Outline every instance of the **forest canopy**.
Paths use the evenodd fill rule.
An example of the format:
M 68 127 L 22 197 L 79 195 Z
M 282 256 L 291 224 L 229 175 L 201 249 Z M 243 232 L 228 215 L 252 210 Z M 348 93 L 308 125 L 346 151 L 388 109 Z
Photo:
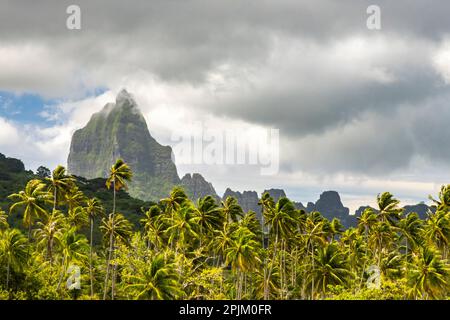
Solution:
M 28 173 L 23 178 L 23 186 L 8 195 L 0 214 L 0 299 L 447 299 L 449 292 L 450 185 L 443 186 L 436 198 L 430 197 L 434 204 L 426 219 L 421 219 L 417 213 L 404 214 L 398 199 L 387 191 L 376 196 L 377 208 L 367 208 L 358 219 L 358 226 L 345 229 L 337 218 L 329 220 L 319 213 L 296 209 L 292 201 L 284 196 L 275 202 L 268 193 L 264 193 L 259 203 L 262 214 L 262 222 L 253 211 L 244 212 L 235 198 L 229 197 L 219 202 L 211 195 L 192 202 L 181 187 L 177 187 L 157 203 L 138 203 L 142 212 L 131 221 L 121 212 L 119 203 L 134 175 L 129 166 L 120 159 L 111 168 L 108 179 L 97 180 L 112 199 L 112 206 L 106 206 L 99 197 L 76 177 L 68 175 L 64 167 L 59 166 L 51 172 L 41 168 L 39 177 Z

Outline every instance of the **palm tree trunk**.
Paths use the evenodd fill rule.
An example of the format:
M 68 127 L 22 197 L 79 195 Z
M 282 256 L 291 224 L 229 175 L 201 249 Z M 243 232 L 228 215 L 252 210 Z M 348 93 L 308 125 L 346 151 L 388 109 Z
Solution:
M 6 289 L 7 291 L 9 290 L 9 286 L 10 270 L 10 259 L 8 259 L 7 268 L 7 272 L 6 285 Z
M 90 282 L 91 298 L 92 298 L 94 294 L 93 281 L 93 272 L 92 268 L 93 254 L 93 225 L 94 223 L 92 215 L 90 218 L 91 222 L 90 229 Z
M 302 298 L 304 301 L 307 297 L 306 290 L 307 281 L 306 280 L 307 268 L 305 267 L 303 268 L 302 283 L 302 294 L 301 292 Z M 306 262 L 309 257 L 310 240 L 308 237 L 308 240 L 306 242 L 306 251 L 304 257 L 304 258 Z
M 297 260 L 297 248 L 294 248 L 293 257 L 291 257 L 291 264 L 290 262 L 291 268 L 291 286 L 294 287 L 295 280 L 296 278 Z
M 111 296 L 111 300 L 114 300 L 115 294 L 116 277 L 117 269 L 117 264 L 115 263 L 113 264 L 112 275 L 112 279 L 111 292 L 112 292 Z M 113 258 L 115 261 L 115 252 Z
M 380 271 L 381 269 L 381 262 L 382 258 L 381 260 L 382 254 L 382 247 L 381 238 L 379 238 L 379 248 L 378 252 L 379 250 L 378 263 L 378 267 Z
M 200 235 L 199 233 L 200 237 L 199 242 L 199 246 L 200 248 L 202 247 L 203 231 L 203 227 L 201 223 L 200 226 Z
M 104 285 L 104 289 L 103 300 L 106 300 L 106 296 L 108 291 L 108 284 L 110 269 L 110 262 L 112 257 L 111 252 L 112 254 L 113 240 L 112 232 L 111 231 L 110 238 L 110 242 L 108 255 L 106 267 L 106 272 Z
M 57 197 L 57 189 L 55 184 L 54 189 L 54 200 L 53 207 L 53 211 L 54 213 L 56 209 Z
M 110 243 L 108 257 L 107 262 L 107 266 L 105 279 L 104 290 L 103 300 L 106 300 L 106 296 L 108 289 L 108 281 L 110 270 L 110 262 L 112 257 L 113 247 L 113 243 L 114 223 L 115 212 L 116 202 L 116 194 L 115 179 L 113 179 L 113 210 L 111 216 L 112 224 L 110 236 Z
M 282 258 L 283 260 L 283 238 L 281 241 L 280 255 L 279 253 L 278 261 L 280 273 L 280 280 L 281 294 L 280 298 L 283 299 L 284 289 L 284 276 L 283 263 Z
M 274 263 L 276 258 L 276 254 L 278 243 L 278 226 L 277 224 L 276 231 L 274 246 L 274 251 L 268 274 L 267 275 L 267 280 L 266 278 L 264 282 L 265 288 L 265 295 L 264 299 L 267 300 L 268 300 L 269 296 L 269 288 L 268 284 L 271 273 L 272 275 L 273 263 Z
M 246 297 L 247 293 L 247 273 L 244 273 L 244 294 Z
M 47 249 L 50 263 L 51 266 L 53 262 L 52 250 L 53 248 L 53 238 L 52 236 L 49 240 L 48 247 Z
M 242 298 L 243 282 L 243 273 L 240 271 L 238 271 L 239 287 L 238 296 L 238 300 L 241 300 Z
M 66 257 L 64 254 L 62 262 L 62 268 L 58 282 L 57 289 L 59 291 L 62 281 L 65 271 L 65 265 Z
M 443 251 L 444 255 L 444 259 L 447 263 L 448 257 L 448 251 L 447 246 L 444 242 L 444 249 Z
M 364 257 L 367 259 L 368 241 L 368 228 L 369 227 L 365 226 L 365 236 L 366 242 L 365 240 L 366 245 Z M 364 274 L 366 266 L 366 264 L 367 260 L 365 261 L 364 262 L 363 268 L 362 270 L 360 284 L 359 288 L 361 291 L 363 279 L 364 278 Z
M 266 262 L 263 267 L 263 296 L 264 300 L 268 300 L 268 284 L 266 279 L 267 275 L 267 271 Z
M 312 270 L 313 268 L 312 273 L 313 273 L 312 277 L 312 281 L 311 296 L 311 300 L 315 299 L 314 298 L 314 247 L 312 242 L 311 243 L 312 251 L 311 249 L 312 266 Z
M 284 278 L 283 282 L 284 286 L 284 294 L 286 295 L 287 290 L 287 277 L 286 262 L 287 244 L 286 239 L 284 239 L 283 242 L 284 242 L 283 247 L 284 248 L 282 253 L 283 259 L 283 267 L 284 271 L 283 272 Z M 285 299 L 286 297 L 285 295 Z
M 285 239 L 282 239 L 281 242 L 280 254 L 279 261 L 280 269 L 281 293 L 281 299 L 283 299 L 285 291 L 286 273 L 284 260 L 285 256 Z

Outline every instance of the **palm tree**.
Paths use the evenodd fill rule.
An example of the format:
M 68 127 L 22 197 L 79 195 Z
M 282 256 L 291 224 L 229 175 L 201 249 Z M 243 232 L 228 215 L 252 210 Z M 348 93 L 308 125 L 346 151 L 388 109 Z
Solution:
M 400 240 L 403 238 L 405 241 L 405 258 L 406 263 L 405 265 L 407 269 L 409 256 L 408 255 L 410 247 L 413 249 L 417 247 L 422 243 L 423 223 L 418 214 L 414 212 L 411 212 L 404 218 L 399 221 L 397 228 L 401 235 Z M 408 273 L 408 271 L 405 272 Z
M 68 211 L 67 220 L 70 226 L 74 227 L 76 230 L 80 230 L 80 229 L 88 224 L 88 220 L 89 218 L 85 208 L 80 206 L 77 206 Z
M 410 269 L 409 281 L 412 288 L 414 296 L 417 298 L 419 297 L 423 299 L 432 298 L 434 299 L 439 298 L 443 298 L 449 287 L 448 281 L 449 271 L 448 267 L 435 250 L 429 247 L 422 247 L 418 255 L 414 258 L 411 270 Z
M 260 243 L 255 240 L 255 235 L 246 228 L 239 228 L 234 232 L 231 244 L 226 250 L 225 254 L 226 256 L 226 265 L 230 264 L 232 269 L 236 275 L 236 281 L 237 299 L 242 299 L 242 291 L 243 273 L 251 270 L 257 267 L 257 266 L 261 261 L 258 254 L 260 247 Z
M 133 176 L 133 174 L 129 166 L 122 159 L 118 159 L 115 164 L 111 167 L 109 176 L 106 182 L 106 186 L 109 190 L 113 186 L 113 210 L 112 214 L 114 215 L 115 211 L 116 201 L 116 192 L 122 189 L 127 189 L 127 182 L 131 180 Z
M 437 206 L 437 211 L 441 211 L 448 212 L 450 208 L 450 185 L 444 185 L 446 186 L 442 186 L 438 196 L 438 200 L 434 199 L 430 194 L 429 199 L 432 200 Z
M 338 218 L 333 218 L 330 224 L 330 231 L 331 241 L 334 241 L 334 237 L 343 233 L 344 229 L 344 227 Z
M 359 233 L 363 233 L 361 232 L 364 231 L 365 237 L 367 241 L 368 233 L 373 226 L 374 226 L 377 221 L 377 215 L 372 208 L 369 207 L 364 210 L 360 217 L 357 218 L 358 222 L 358 229 Z
M 123 243 L 127 244 L 129 239 L 132 232 L 132 225 L 122 214 L 118 213 L 115 215 L 109 215 L 107 219 L 106 218 L 102 219 L 102 224 L 100 228 L 103 232 L 105 240 L 109 238 L 109 245 L 111 250 L 111 243 Z M 111 294 L 111 298 L 114 299 L 115 273 L 115 269 L 114 267 L 112 277 Z M 104 299 L 106 299 L 106 295 L 108 290 L 107 285 L 108 277 L 105 277 Z M 111 256 L 109 256 L 107 263 L 107 273 L 110 262 Z
M 449 213 L 441 210 L 439 210 L 434 213 L 430 212 L 428 214 L 428 218 L 425 225 L 424 232 L 424 236 L 430 244 L 436 245 L 442 252 L 443 258 L 447 259 L 448 246 L 450 239 L 450 217 Z
M 195 210 L 191 204 L 186 202 L 177 210 L 176 210 L 172 220 L 170 218 L 169 227 L 165 230 L 169 235 L 168 241 L 172 244 L 175 240 L 177 243 L 177 249 L 180 248 L 184 251 L 182 252 L 185 253 L 187 245 L 186 238 L 191 240 L 198 238 L 199 236 L 195 230 L 197 220 L 195 214 Z
M 402 273 L 402 266 L 403 262 L 402 257 L 397 250 L 389 250 L 382 258 L 379 269 L 380 271 L 380 276 L 381 276 L 380 280 L 385 279 L 391 279 L 393 280 L 401 277 Z
M 8 220 L 8 216 L 6 212 L 1 209 L 0 210 L 0 229 L 4 228 L 8 228 L 9 227 Z
M 8 198 L 16 201 L 10 208 L 10 213 L 19 208 L 24 208 L 23 221 L 24 225 L 28 228 L 28 240 L 31 236 L 31 229 L 33 224 L 35 220 L 47 216 L 47 212 L 45 209 L 45 204 L 51 202 L 51 196 L 44 190 L 46 186 L 39 180 L 35 179 L 29 181 L 26 186 L 24 190 L 17 193 L 11 194 Z
M 84 203 L 86 202 L 86 197 L 83 192 L 78 189 L 76 186 L 65 192 L 65 202 L 67 203 L 69 212 L 73 211 L 75 208 L 79 207 Z
M 255 294 L 257 299 L 276 299 L 280 290 L 279 285 L 280 282 L 279 277 L 279 268 L 273 260 L 273 262 L 269 260 L 268 263 L 273 265 L 267 267 L 262 270 L 260 268 L 256 269 L 254 283 L 255 281 Z M 270 270 L 271 273 L 269 274 L 266 273 Z
M 128 244 L 133 228 L 132 224 L 125 218 L 123 214 L 117 212 L 114 217 L 111 215 L 102 219 L 102 223 L 100 229 L 103 233 L 103 238 L 104 242 L 109 244 L 109 240 L 112 236 L 115 243 L 119 242 L 123 244 Z
M 314 264 L 311 264 L 309 268 L 311 270 L 308 274 L 309 281 L 315 284 L 314 290 L 319 293 L 324 297 L 328 285 L 344 285 L 351 276 L 352 275 L 349 269 L 348 263 L 344 255 L 336 244 L 332 243 L 328 243 L 323 246 L 317 248 L 314 257 Z
M 383 194 L 378 194 L 377 198 L 378 212 L 378 216 L 381 221 L 388 222 L 393 225 L 400 219 L 403 211 L 399 206 L 400 201 L 395 198 L 392 194 L 388 192 L 384 192 Z
M 217 265 L 223 261 L 226 253 L 229 247 L 231 247 L 233 240 L 233 233 L 236 229 L 236 224 L 227 224 L 226 222 L 221 230 L 215 230 L 213 239 L 211 243 L 212 250 L 218 257 L 217 261 Z
M 61 271 L 57 288 L 59 291 L 63 277 L 67 270 L 68 266 L 70 262 L 79 263 L 83 265 L 87 258 L 88 246 L 88 242 L 85 236 L 77 233 L 75 228 L 71 228 L 65 231 L 61 239 L 62 256 L 61 267 Z
M 21 270 L 23 266 L 27 260 L 28 256 L 27 242 L 26 238 L 22 235 L 20 231 L 16 229 L 7 229 L 1 233 L 0 244 L 0 257 L 6 266 L 7 275 L 6 276 L 6 290 L 9 290 L 9 286 L 10 276 L 11 269 L 16 270 L 16 269 Z
M 285 238 L 290 236 L 294 231 L 296 223 L 295 216 L 295 207 L 291 201 L 287 198 L 283 197 L 278 200 L 273 210 L 268 210 L 265 217 L 265 223 L 270 225 L 270 230 L 272 231 L 272 235 L 275 239 L 275 249 L 277 248 L 278 242 L 283 236 Z
M 58 242 L 61 240 L 66 224 L 65 218 L 61 212 L 57 210 L 55 210 L 46 218 L 44 222 L 37 222 L 38 227 L 35 232 L 34 235 L 37 241 L 38 246 L 42 246 L 46 249 L 46 253 L 51 265 L 53 262 L 53 251 L 55 240 Z
M 264 210 L 265 218 L 265 224 L 269 226 L 269 233 L 273 240 L 273 255 L 272 260 L 274 260 L 278 253 L 280 239 L 281 241 L 281 248 L 280 263 L 283 264 L 285 260 L 285 255 L 286 239 L 291 238 L 295 231 L 297 226 L 296 215 L 296 210 L 294 205 L 287 197 L 282 197 L 277 202 L 274 207 L 271 207 L 272 203 L 268 198 L 261 202 L 268 204 L 268 209 Z M 282 282 L 282 290 L 284 293 L 285 276 L 286 272 L 285 267 L 280 267 L 280 278 Z M 270 270 L 267 274 L 271 274 Z
M 110 174 L 106 182 L 106 185 L 109 190 L 113 186 L 113 209 L 110 215 L 111 221 L 115 221 L 114 217 L 116 209 L 116 192 L 123 188 L 127 190 L 127 182 L 131 180 L 133 174 L 130 168 L 122 159 L 118 159 L 115 164 L 111 167 Z M 114 248 L 114 237 L 113 239 L 114 231 L 114 223 L 112 223 L 112 229 L 110 233 L 109 251 L 108 256 L 107 267 L 105 279 L 105 283 L 104 294 L 103 299 L 106 299 L 107 285 L 109 276 L 110 268 L 110 261 L 111 261 Z M 112 290 L 112 299 L 114 299 L 114 290 Z M 114 278 L 112 282 L 114 285 Z
M 270 224 L 267 223 L 266 218 L 267 217 L 273 216 L 273 211 L 275 207 L 275 203 L 273 199 L 268 192 L 265 192 L 262 196 L 258 203 L 262 208 L 263 226 L 265 227 L 269 227 L 270 229 Z M 264 233 L 267 231 L 265 229 Z
M 361 288 L 366 270 L 366 266 L 369 259 L 368 254 L 368 247 L 369 249 L 368 243 L 369 233 L 377 222 L 378 218 L 376 213 L 372 208 L 368 207 L 362 212 L 361 216 L 357 218 L 358 220 L 358 233 L 361 234 L 364 232 L 365 247 L 364 260 L 363 268 L 362 268 L 360 280 L 360 288 Z
M 51 177 L 45 179 L 49 182 L 49 186 L 48 190 L 53 194 L 53 210 L 56 210 L 57 205 L 59 200 L 60 202 L 67 192 L 74 187 L 74 181 L 75 181 L 73 177 L 67 175 L 65 167 L 59 165 L 53 170 Z
M 93 262 L 93 238 L 94 222 L 95 218 L 103 214 L 104 213 L 104 209 L 102 205 L 100 200 L 96 198 L 93 198 L 86 200 L 84 209 L 88 216 L 90 223 L 90 245 L 89 262 L 90 278 L 90 282 L 91 298 L 94 294 L 94 282 L 92 262 Z
M 163 254 L 159 254 L 154 257 L 149 265 L 144 263 L 136 268 L 135 272 L 127 277 L 127 282 L 131 283 L 126 288 L 135 291 L 134 300 L 142 299 L 159 300 L 174 299 L 182 295 L 178 282 L 178 276 L 175 270 L 175 265 L 171 262 L 167 262 Z
M 381 263 L 383 256 L 383 251 L 388 251 L 394 242 L 394 237 L 397 235 L 392 231 L 394 231 L 389 223 L 390 222 L 380 221 L 375 224 L 369 237 L 368 241 L 368 245 L 373 251 L 377 253 L 378 263 L 379 268 L 381 267 Z
M 221 215 L 221 211 L 217 204 L 212 196 L 208 195 L 208 196 L 198 199 L 197 206 L 195 210 L 196 220 L 199 226 L 200 230 L 200 235 L 199 233 L 200 241 L 200 247 L 202 242 L 204 235 L 211 231 L 220 229 L 222 220 Z
M 358 229 L 350 228 L 343 232 L 342 236 L 339 243 L 345 253 L 348 257 L 349 262 L 353 273 L 356 273 L 357 268 L 363 265 L 361 279 L 363 278 L 364 272 L 368 258 L 367 255 L 367 249 L 366 240 L 361 236 L 357 230 Z M 362 282 L 359 286 L 361 287 Z
M 262 237 L 262 232 L 261 225 L 254 211 L 249 210 L 241 219 L 238 223 L 238 226 L 243 227 L 248 229 L 258 238 Z
M 315 247 L 316 244 L 320 245 L 324 245 L 326 241 L 325 239 L 326 235 L 326 228 L 323 228 L 327 221 L 323 218 L 319 212 L 312 212 L 307 218 L 305 225 L 305 231 L 303 235 L 305 248 L 306 248 L 306 258 L 310 260 L 313 270 L 315 261 L 314 259 Z M 311 282 L 311 299 L 315 298 L 314 297 L 314 293 L 315 286 L 314 282 L 316 278 L 312 277 Z M 306 274 L 302 277 L 306 280 Z M 303 287 L 307 284 L 303 281 Z M 305 291 L 305 288 L 302 288 L 302 291 Z M 306 268 L 304 270 L 306 273 Z
M 178 187 L 173 188 L 168 198 L 161 199 L 161 203 L 165 206 L 165 210 L 167 214 L 172 215 L 174 211 L 178 209 L 181 205 L 183 203 L 187 200 L 188 200 L 188 197 L 182 187 L 176 186 Z
M 228 197 L 223 201 L 221 202 L 223 215 L 225 219 L 225 223 L 232 221 L 237 222 L 238 218 L 243 216 L 244 215 L 243 211 L 236 198 L 232 197 Z
M 161 208 L 157 205 L 153 205 L 144 213 L 145 217 L 140 220 L 140 221 L 144 228 L 146 241 L 147 241 L 147 248 L 149 248 L 152 243 L 155 249 L 158 250 L 163 241 L 163 236 L 166 230 L 165 221 L 168 221 L 161 214 Z

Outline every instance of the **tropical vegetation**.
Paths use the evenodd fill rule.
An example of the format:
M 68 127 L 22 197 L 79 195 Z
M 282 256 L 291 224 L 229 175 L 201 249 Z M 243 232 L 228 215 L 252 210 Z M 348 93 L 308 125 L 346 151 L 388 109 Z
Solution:
M 112 195 L 112 207 L 104 205 L 101 200 L 82 191 L 72 176 L 61 165 L 51 172 L 41 172 L 41 178 L 34 177 L 8 197 L 11 204 L 8 209 L 0 212 L 0 299 L 289 299 L 447 299 L 450 295 L 449 245 L 450 237 L 450 185 L 442 187 L 436 199 L 431 197 L 435 207 L 424 221 L 415 213 L 404 214 L 398 199 L 387 191 L 376 196 L 377 209 L 368 208 L 358 218 L 358 225 L 345 230 L 338 219 L 329 220 L 317 212 L 298 210 L 288 198 L 273 199 L 266 192 L 260 200 L 260 212 L 244 212 L 235 198 L 229 197 L 219 203 L 210 195 L 192 202 L 181 187 L 176 187 L 164 199 L 142 210 L 138 227 L 118 210 L 116 194 L 125 191 L 133 176 L 132 169 L 120 158 L 111 168 L 106 187 Z M 9 223 L 21 219 L 20 227 Z

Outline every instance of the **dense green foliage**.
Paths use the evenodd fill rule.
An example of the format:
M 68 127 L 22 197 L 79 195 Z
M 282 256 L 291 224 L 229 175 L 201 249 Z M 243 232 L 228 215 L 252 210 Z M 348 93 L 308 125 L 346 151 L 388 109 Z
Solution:
M 39 167 L 35 175 L 32 171 L 26 171 L 21 161 L 13 158 L 7 158 L 0 153 L 0 208 L 7 212 L 13 203 L 12 199 L 8 199 L 9 195 L 23 189 L 29 180 L 38 179 L 44 181 L 51 176 L 51 171 L 44 167 Z M 106 179 L 102 178 L 90 179 L 86 179 L 82 177 L 74 177 L 74 181 L 77 187 L 83 194 L 87 198 L 96 198 L 100 200 L 106 212 L 111 212 L 113 204 L 113 194 L 106 186 Z M 116 204 L 117 210 L 123 214 L 133 225 L 137 229 L 140 225 L 140 220 L 143 213 L 156 203 L 148 201 L 144 201 L 132 197 L 124 190 L 119 190 L 116 195 Z M 24 230 L 24 226 L 22 223 L 22 212 L 20 211 L 8 216 L 8 222 L 12 227 Z M 99 246 L 101 238 L 101 234 L 98 228 L 94 228 L 94 244 Z M 88 236 L 89 228 L 83 227 L 81 232 Z M 67 210 L 65 202 L 60 204 L 62 210 Z M 96 218 L 96 223 L 100 222 L 99 218 Z
M 435 202 L 435 212 L 429 212 L 428 218 L 422 221 L 416 213 L 403 214 L 399 200 L 387 192 L 378 195 L 376 212 L 368 207 L 359 218 L 357 227 L 344 230 L 338 219 L 328 220 L 318 212 L 307 213 L 297 209 L 288 198 L 280 198 L 276 203 L 267 193 L 262 196 L 260 204 L 263 215 L 262 225 L 253 211 L 243 212 L 236 199 L 230 197 L 219 203 L 209 195 L 193 203 L 181 188 L 174 188 L 166 198 L 142 210 L 135 225 L 121 212 L 120 200 L 118 194 L 124 194 L 133 174 L 127 164 L 119 160 L 112 166 L 109 179 L 90 182 L 67 175 L 64 168 L 59 166 L 51 174 L 32 178 L 9 196 L 8 208 L 0 213 L 0 298 L 7 299 L 445 299 L 449 297 L 449 288 L 450 186 L 443 186 Z M 22 229 L 9 224 L 13 217 L 20 217 Z M 105 194 L 112 196 L 112 205 L 104 206 L 102 199 L 110 199 Z M 72 271 L 80 270 L 80 288 Z M 97 245 L 92 240 L 96 231 L 101 237 Z

